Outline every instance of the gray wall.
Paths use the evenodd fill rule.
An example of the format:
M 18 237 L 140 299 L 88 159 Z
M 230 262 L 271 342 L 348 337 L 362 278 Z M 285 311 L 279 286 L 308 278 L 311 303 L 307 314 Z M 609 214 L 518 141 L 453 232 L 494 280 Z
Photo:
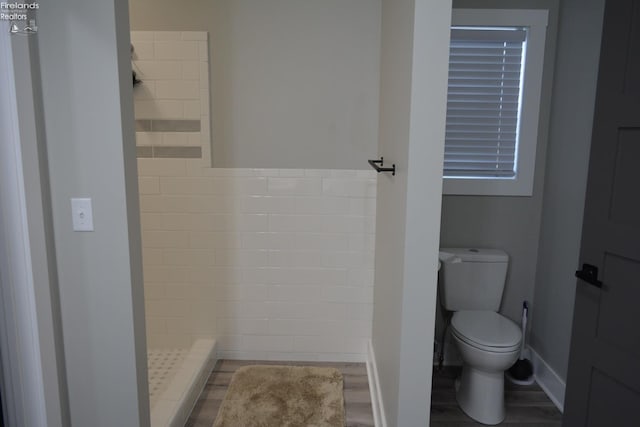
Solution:
M 284 0 L 203 0 L 178 4 L 167 0 L 130 0 L 131 30 L 200 30 L 209 32 L 211 95 L 212 152 L 213 164 L 217 167 L 284 168 L 330 168 L 365 169 L 369 167 L 366 160 L 375 155 L 377 145 L 379 73 L 380 17 L 380 0 L 332 0 L 310 1 Z
M 126 2 L 117 0 L 94 2 L 79 0 L 62 0 L 54 3 L 41 3 L 38 18 L 42 92 L 51 189 L 51 199 L 58 274 L 71 425 L 80 426 L 149 426 L 144 322 L 144 310 L 137 186 L 128 24 Z M 93 198 L 94 232 L 72 232 L 70 197 L 89 197 Z
M 501 313 L 519 322 L 523 300 L 533 301 L 530 312 L 535 313 L 534 289 L 538 249 L 538 239 L 540 226 L 548 128 L 554 65 L 559 0 L 525 0 L 516 2 L 501 0 L 486 0 L 480 6 L 476 0 L 454 0 L 454 8 L 504 8 L 549 9 L 549 17 L 545 51 L 545 57 L 536 161 L 533 193 L 532 197 L 454 196 L 444 196 L 442 208 L 441 239 L 440 246 L 445 247 L 468 246 L 501 248 L 510 254 L 510 265 L 501 309 Z
M 551 115 L 548 153 L 535 291 L 535 307 L 531 335 L 531 346 L 562 379 L 566 379 L 570 341 L 576 278 L 572 275 L 578 266 L 583 212 L 594 106 L 604 0 L 563 0 L 561 4 L 555 81 Z
M 449 1 L 433 0 L 382 0 L 382 36 L 380 139 L 378 152 L 390 164 L 396 163 L 398 171 L 395 177 L 385 174 L 378 175 L 375 280 L 372 342 L 377 361 L 382 396 L 389 426 L 428 426 L 431 385 L 431 369 L 436 291 L 437 249 L 439 230 L 442 161 L 444 144 L 444 127 L 449 29 L 451 9 Z

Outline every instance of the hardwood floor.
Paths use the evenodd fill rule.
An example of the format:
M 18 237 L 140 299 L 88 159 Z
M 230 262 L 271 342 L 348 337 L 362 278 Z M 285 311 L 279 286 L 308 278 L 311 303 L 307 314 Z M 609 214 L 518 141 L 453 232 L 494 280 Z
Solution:
M 299 365 L 328 366 L 338 368 L 344 374 L 346 422 L 346 427 L 374 427 L 366 367 L 361 363 L 288 362 L 219 360 L 216 365 L 186 425 L 188 427 L 211 427 L 214 421 L 233 374 L 239 367 L 254 364 Z M 505 380 L 505 395 L 507 410 L 506 420 L 499 427 L 560 427 L 562 415 L 538 385 L 524 386 L 514 385 Z M 431 411 L 431 427 L 460 427 L 483 426 L 470 419 L 459 407 L 455 399 L 454 382 L 460 371 L 460 367 L 446 367 L 440 371 L 434 368 Z
M 499 427 L 544 427 L 561 426 L 562 415 L 538 385 L 523 386 L 515 385 L 505 380 L 506 419 Z M 431 427 L 460 427 L 483 426 L 470 418 L 459 408 L 455 397 L 454 382 L 460 371 L 460 367 L 444 367 L 441 372 L 434 368 L 432 393 L 431 416 Z
M 255 364 L 311 366 L 324 366 L 337 368 L 342 372 L 344 379 L 344 388 L 346 427 L 374 427 L 373 418 L 366 367 L 364 363 L 297 362 L 251 361 L 219 360 L 216 365 L 186 425 L 188 427 L 211 427 L 214 421 L 233 374 L 238 367 Z

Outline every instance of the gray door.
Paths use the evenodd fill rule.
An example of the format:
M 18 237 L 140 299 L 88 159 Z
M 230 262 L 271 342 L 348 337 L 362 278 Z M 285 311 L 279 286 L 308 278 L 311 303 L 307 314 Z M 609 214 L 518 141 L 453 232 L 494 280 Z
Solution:
M 581 251 L 581 269 L 577 286 L 563 426 L 567 427 L 580 426 L 640 426 L 640 0 L 608 0 L 606 4 L 601 51 Z

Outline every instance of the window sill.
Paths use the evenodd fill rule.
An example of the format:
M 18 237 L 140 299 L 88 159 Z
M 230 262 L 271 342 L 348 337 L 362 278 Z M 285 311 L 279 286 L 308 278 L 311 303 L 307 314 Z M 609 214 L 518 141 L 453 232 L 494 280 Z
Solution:
M 524 179 L 486 179 L 480 178 L 476 179 L 462 178 L 445 178 L 443 180 L 443 195 L 465 195 L 488 196 L 510 196 L 531 197 L 533 194 L 533 181 L 526 182 Z

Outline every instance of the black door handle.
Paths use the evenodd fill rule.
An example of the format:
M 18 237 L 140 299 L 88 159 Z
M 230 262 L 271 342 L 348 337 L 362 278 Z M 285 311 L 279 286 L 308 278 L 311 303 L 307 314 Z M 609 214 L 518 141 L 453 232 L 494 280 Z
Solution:
M 586 263 L 582 265 L 582 269 L 575 272 L 575 276 L 589 284 L 594 286 L 598 288 L 602 288 L 603 284 L 598 278 L 598 268 L 595 266 Z

